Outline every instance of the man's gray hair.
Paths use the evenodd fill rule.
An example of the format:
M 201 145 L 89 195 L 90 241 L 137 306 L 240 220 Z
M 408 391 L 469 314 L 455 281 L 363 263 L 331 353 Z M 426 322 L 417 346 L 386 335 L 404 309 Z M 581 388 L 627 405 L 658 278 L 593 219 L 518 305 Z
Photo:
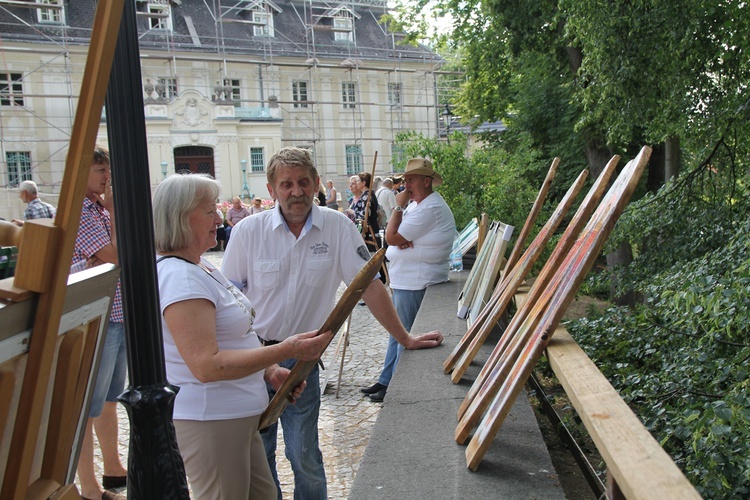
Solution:
M 19 191 L 24 191 L 33 196 L 37 196 L 38 192 L 37 186 L 34 181 L 29 180 L 25 180 L 19 184 Z
M 274 154 L 269 161 L 267 172 L 267 180 L 270 185 L 275 187 L 275 178 L 277 169 L 282 166 L 307 168 L 311 174 L 313 179 L 318 179 L 319 176 L 314 164 L 311 154 L 309 150 L 293 147 L 285 147 Z
M 188 246 L 194 237 L 193 231 L 189 223 L 189 215 L 199 204 L 209 201 L 216 202 L 220 192 L 220 183 L 206 174 L 175 174 L 160 183 L 156 191 L 153 204 L 155 244 L 156 252 L 169 252 L 182 250 Z
M 388 177 L 384 179 L 382 183 L 384 187 L 391 188 L 393 187 L 393 180 L 389 177 Z

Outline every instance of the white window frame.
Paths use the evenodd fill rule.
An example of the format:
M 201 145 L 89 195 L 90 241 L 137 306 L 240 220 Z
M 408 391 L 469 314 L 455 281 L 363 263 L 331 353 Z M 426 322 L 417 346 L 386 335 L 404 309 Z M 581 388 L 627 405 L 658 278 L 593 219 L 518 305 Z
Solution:
M 292 100 L 294 101 L 293 108 L 308 108 L 308 96 L 309 82 L 306 80 L 293 80 L 292 83 Z
M 146 11 L 150 14 L 161 14 L 166 13 L 168 17 L 149 17 L 148 20 L 150 29 L 155 30 L 162 30 L 171 31 L 173 27 L 170 4 L 165 4 L 149 3 L 146 8 Z
M 47 5 L 52 5 L 59 6 L 59 9 L 43 8 L 37 8 L 37 19 L 40 24 L 63 24 L 64 16 L 64 6 L 61 0 L 36 0 L 36 4 Z
M 253 25 L 253 32 L 254 36 L 275 37 L 273 16 L 271 13 L 261 10 L 254 10 L 252 13 L 253 23 L 262 23 L 262 25 Z
M 225 78 L 222 85 L 231 87 L 231 98 L 234 102 L 236 107 L 241 104 L 241 80 L 237 79 Z
M 251 147 L 249 156 L 250 158 L 250 173 L 254 174 L 259 173 L 265 173 L 265 153 L 263 147 Z
M 350 176 L 355 175 L 363 170 L 362 150 L 362 146 L 358 144 L 349 144 L 345 146 L 345 154 L 346 174 Z
M 168 77 L 159 77 L 158 82 L 164 85 L 164 90 L 162 94 L 157 97 L 168 100 L 175 99 L 178 95 L 178 87 L 176 78 Z
M 23 73 L 9 72 L 0 72 L 0 106 L 24 106 L 25 104 L 23 94 Z
M 397 82 L 391 82 L 387 84 L 388 88 L 388 104 L 393 108 L 402 108 L 402 88 L 401 83 Z
M 356 109 L 358 104 L 357 99 L 357 90 L 358 90 L 356 82 L 342 82 L 341 86 L 342 94 L 342 103 L 344 109 Z
M 7 175 L 6 179 L 8 187 L 17 187 L 22 182 L 26 180 L 32 180 L 31 163 L 31 153 L 27 151 L 8 151 L 5 156 L 7 171 Z
M 337 16 L 333 18 L 334 37 L 334 41 L 347 42 L 353 42 L 353 29 L 354 23 L 350 13 L 342 10 Z

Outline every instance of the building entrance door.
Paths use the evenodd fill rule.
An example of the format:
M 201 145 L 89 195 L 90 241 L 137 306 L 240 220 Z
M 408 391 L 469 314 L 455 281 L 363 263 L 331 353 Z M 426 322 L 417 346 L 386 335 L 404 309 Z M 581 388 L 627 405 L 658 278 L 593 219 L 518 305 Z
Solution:
M 179 147 L 174 149 L 174 155 L 175 173 L 182 173 L 189 172 L 192 173 L 200 173 L 207 174 L 215 178 L 213 149 L 209 147 L 195 146 Z

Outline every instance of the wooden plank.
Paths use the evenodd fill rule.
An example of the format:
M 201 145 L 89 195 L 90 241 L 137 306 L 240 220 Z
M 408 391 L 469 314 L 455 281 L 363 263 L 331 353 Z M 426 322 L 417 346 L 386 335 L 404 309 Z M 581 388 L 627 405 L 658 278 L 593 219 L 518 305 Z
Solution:
M 557 328 L 553 337 L 547 347 L 547 357 L 560 383 L 573 404 L 606 463 L 608 471 L 627 498 L 700 498 L 695 489 L 664 450 L 644 426 L 596 366 L 564 328 Z
M 555 157 L 541 186 L 536 199 L 520 233 L 519 234 L 513 249 L 506 265 L 507 269 L 512 269 L 523 252 L 523 247 L 543 206 L 560 162 L 559 158 Z
M 477 254 L 480 252 L 485 240 L 487 233 L 489 221 L 487 213 L 482 213 L 480 217 L 479 229 L 479 233 L 477 243 Z
M 453 369 L 452 381 L 457 384 L 468 368 L 488 336 L 501 317 L 506 311 L 516 293 L 572 205 L 585 183 L 588 174 L 588 170 L 583 170 L 558 205 L 553 213 L 524 253 L 516 265 L 509 272 L 497 288 L 500 292 L 497 299 L 487 306 L 487 314 L 483 314 L 483 318 L 475 322 L 462 338 L 444 364 L 444 370 Z
M 376 275 L 384 260 L 385 250 L 380 248 L 358 273 L 344 292 L 324 323 L 318 331 L 322 332 L 329 330 L 336 334 Z M 295 388 L 306 379 L 319 360 L 311 360 L 309 361 L 298 361 L 289 374 L 270 402 L 268 407 L 262 415 L 259 424 L 260 430 L 276 422 L 289 403 L 290 396 Z
M 40 295 L 29 351 L 29 358 L 23 383 L 17 419 L 25 424 L 14 429 L 10 452 L 15 460 L 9 462 L 5 472 L 1 497 L 6 498 L 24 498 L 31 480 L 30 475 L 54 352 L 76 234 L 80 219 L 82 202 L 96 138 L 99 128 L 115 46 L 125 0 L 111 0 L 97 4 L 89 50 L 77 107 L 55 221 L 55 225 L 62 232 L 47 290 Z
M 28 290 L 14 286 L 14 278 L 7 278 L 0 281 L 0 299 L 11 300 L 9 301 L 18 302 L 28 300 L 34 297 L 34 293 Z
M 472 471 L 476 469 L 506 417 L 532 370 L 552 336 L 579 287 L 598 256 L 614 225 L 633 194 L 650 155 L 651 149 L 644 146 L 635 160 L 631 161 L 619 176 L 588 223 L 551 281 L 545 294 L 552 294 L 547 304 L 534 304 L 533 316 L 541 316 L 536 325 L 529 331 L 531 337 L 520 344 L 521 349 L 510 353 L 506 362 L 495 368 L 497 372 L 506 371 L 506 366 L 512 366 L 505 376 L 488 378 L 487 384 L 500 386 L 466 451 L 467 465 Z
M 547 283 L 566 257 L 584 225 L 586 224 L 597 206 L 619 161 L 620 157 L 615 155 L 608 163 L 582 202 L 573 218 L 558 242 L 555 248 L 537 277 L 530 291 L 530 301 L 535 303 L 539 301 Z M 519 308 L 496 346 L 471 387 L 459 408 L 458 417 L 462 418 L 475 397 L 480 391 L 490 372 L 495 366 L 515 334 L 523 328 L 531 328 L 531 324 L 526 322 L 526 317 L 531 310 L 532 305 L 526 304 Z M 473 417 L 478 419 L 478 414 Z M 477 423 L 473 422 L 472 427 Z
M 48 290 L 60 236 L 60 228 L 56 226 L 53 219 L 38 219 L 26 221 L 24 225 L 23 235 L 19 250 L 16 268 L 14 285 L 20 288 L 36 292 L 42 292 Z

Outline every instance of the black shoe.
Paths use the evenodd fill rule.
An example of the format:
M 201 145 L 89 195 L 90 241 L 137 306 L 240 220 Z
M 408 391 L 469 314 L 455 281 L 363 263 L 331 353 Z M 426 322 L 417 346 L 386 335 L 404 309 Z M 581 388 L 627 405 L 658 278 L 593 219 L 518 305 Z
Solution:
M 370 387 L 362 388 L 360 390 L 363 394 L 370 395 L 378 392 L 382 390 L 387 388 L 388 387 L 384 385 L 379 383 L 376 383 Z
M 127 485 L 127 476 L 112 476 L 102 475 L 102 485 L 104 490 L 114 489 L 123 487 Z
M 387 389 L 387 387 L 386 387 L 376 393 L 370 394 L 369 398 L 370 397 L 371 401 L 376 402 L 383 402 L 386 395 Z

